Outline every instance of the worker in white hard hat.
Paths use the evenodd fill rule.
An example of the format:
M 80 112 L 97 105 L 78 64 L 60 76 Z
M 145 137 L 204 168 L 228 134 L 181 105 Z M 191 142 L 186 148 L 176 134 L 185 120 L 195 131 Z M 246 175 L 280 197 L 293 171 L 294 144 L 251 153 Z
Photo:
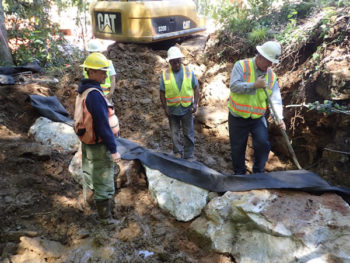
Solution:
M 168 51 L 167 61 L 169 62 L 169 67 L 162 72 L 160 80 L 160 99 L 165 113 L 169 120 L 174 156 L 178 158 L 183 158 L 193 162 L 194 159 L 194 133 L 193 114 L 197 111 L 199 96 L 199 87 L 198 82 L 192 70 L 182 64 L 183 55 L 179 47 L 173 46 Z M 181 143 L 181 132 L 183 135 L 183 146 Z
M 265 116 L 268 105 L 268 101 L 264 88 L 266 90 L 271 100 L 277 115 L 281 121 L 277 124 L 283 129 L 286 129 L 283 119 L 282 102 L 281 95 L 276 75 L 271 69 L 272 63 L 279 63 L 279 57 L 281 54 L 281 47 L 279 43 L 274 41 L 269 41 L 261 45 L 256 46 L 257 54 L 254 58 L 244 59 L 236 62 L 233 68 L 229 84 L 230 94 L 228 102 L 229 116 L 228 120 L 232 162 L 233 166 L 234 174 L 246 174 L 245 157 L 248 135 L 252 135 L 254 154 L 254 158 L 253 173 L 263 173 L 270 150 L 270 144 L 268 136 L 267 122 Z
M 107 77 L 104 83 L 101 84 L 101 87 L 104 93 L 108 100 L 112 103 L 112 100 L 113 96 L 116 86 L 116 72 L 112 61 L 108 59 L 109 63 L 109 67 L 107 73 Z M 91 39 L 88 43 L 87 48 L 86 50 L 91 53 L 96 52 L 98 52 L 102 53 L 103 49 L 103 47 L 101 43 L 98 39 Z M 84 71 L 84 77 L 87 78 L 87 74 L 85 70 Z

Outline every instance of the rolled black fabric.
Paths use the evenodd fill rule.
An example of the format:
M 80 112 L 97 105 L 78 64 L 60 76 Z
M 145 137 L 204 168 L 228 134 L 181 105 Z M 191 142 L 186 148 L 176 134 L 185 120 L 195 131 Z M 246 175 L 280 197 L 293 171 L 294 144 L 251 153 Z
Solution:
M 301 191 L 317 194 L 321 194 L 327 192 L 334 192 L 342 196 L 345 201 L 350 203 L 350 188 L 332 186 L 327 182 L 316 174 L 310 171 L 304 170 L 298 170 L 278 171 L 266 173 L 260 173 L 248 175 L 226 175 L 218 172 L 210 168 L 199 162 L 191 162 L 184 159 L 179 159 L 175 158 L 171 155 L 157 152 L 153 152 L 130 141 L 119 137 L 116 139 L 118 147 L 118 151 L 125 160 L 139 160 L 149 168 L 158 170 L 165 175 L 170 177 L 211 191 L 220 193 L 228 191 L 244 191 L 256 189 L 285 189 Z M 30 95 L 31 105 L 38 110 L 41 115 L 48 118 L 53 121 L 63 122 L 69 125 L 73 126 L 74 122 L 69 116 L 67 112 L 55 96 L 51 97 L 46 97 L 38 95 Z
M 74 122 L 70 117 L 68 113 L 63 106 L 59 101 L 56 96 L 52 96 L 48 97 L 37 95 L 29 95 L 31 105 L 37 110 L 38 110 L 39 114 L 53 121 L 66 123 L 67 124 L 73 127 L 74 123 Z
M 215 192 L 238 191 L 244 191 L 256 189 L 285 189 L 301 191 L 317 194 L 328 192 L 334 192 L 340 194 L 349 204 L 350 198 L 350 188 L 345 188 L 332 186 L 316 174 L 306 170 L 296 170 L 280 171 L 265 173 L 261 173 L 246 175 L 228 175 L 222 174 L 210 168 L 199 162 L 191 162 L 184 159 L 177 159 L 170 155 L 151 151 L 131 141 L 121 138 L 117 138 L 118 151 L 121 155 L 123 159 L 130 160 L 138 159 L 149 168 L 158 170 L 165 175 L 178 180 Z
M 43 70 L 39 64 L 39 63 L 34 61 L 34 62 L 23 64 L 25 65 L 15 66 L 4 66 L 0 67 L 0 74 L 9 75 L 14 75 L 19 73 L 24 72 L 30 71 L 36 73 L 42 72 Z

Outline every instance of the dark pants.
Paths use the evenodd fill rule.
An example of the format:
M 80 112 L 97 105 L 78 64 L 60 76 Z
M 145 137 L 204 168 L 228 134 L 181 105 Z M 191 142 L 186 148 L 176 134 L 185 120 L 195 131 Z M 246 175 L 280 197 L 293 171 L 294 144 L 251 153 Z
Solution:
M 182 116 L 170 115 L 169 120 L 172 141 L 173 143 L 173 150 L 174 154 L 179 153 L 185 158 L 192 158 L 194 154 L 194 134 L 193 115 L 190 110 L 188 113 Z M 184 143 L 183 148 L 181 142 L 181 127 L 182 129 L 182 133 L 184 137 Z
M 260 173 L 264 172 L 265 163 L 267 161 L 270 149 L 270 144 L 268 139 L 268 135 L 267 124 L 265 117 L 254 119 L 249 118 L 247 119 L 232 116 L 229 112 L 229 119 L 228 117 L 229 126 L 229 130 L 231 151 L 231 155 L 234 173 L 237 174 L 246 174 L 245 157 L 248 136 L 250 132 L 252 134 L 254 153 L 254 160 L 253 173 Z

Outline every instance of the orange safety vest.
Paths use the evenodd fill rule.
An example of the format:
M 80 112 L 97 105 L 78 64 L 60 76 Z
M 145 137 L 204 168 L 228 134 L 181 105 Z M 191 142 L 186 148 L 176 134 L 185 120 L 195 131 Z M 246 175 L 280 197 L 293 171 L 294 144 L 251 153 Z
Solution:
M 86 144 L 94 144 L 99 143 L 103 140 L 97 137 L 94 130 L 93 121 L 92 115 L 91 115 L 86 106 L 86 98 L 91 91 L 95 90 L 99 91 L 106 101 L 108 106 L 108 113 L 109 123 L 113 133 L 116 137 L 118 134 L 120 129 L 119 126 L 119 121 L 112 106 L 111 106 L 106 98 L 100 90 L 96 88 L 90 88 L 85 90 L 82 94 L 78 94 L 76 98 L 75 106 L 74 121 L 74 128 L 75 132 L 78 136 L 81 141 Z
M 164 70 L 162 74 L 165 88 L 165 95 L 166 101 L 168 106 L 179 106 L 180 104 L 184 107 L 189 107 L 192 103 L 194 94 L 192 86 L 192 73 L 190 69 L 186 65 L 186 67 L 182 65 L 183 69 L 183 80 L 180 92 L 177 86 L 176 80 L 170 66 L 169 66 L 168 70 Z
M 262 117 L 265 113 L 267 109 L 267 97 L 263 89 L 257 89 L 254 94 L 238 94 L 231 91 L 230 96 L 228 102 L 228 107 L 230 112 L 243 118 L 250 118 L 254 119 Z M 251 83 L 255 82 L 255 71 L 254 66 L 253 59 L 247 59 L 239 61 L 243 69 L 243 81 Z M 276 74 L 268 67 L 267 72 L 265 77 L 267 85 L 267 91 L 270 97 L 271 96 L 273 87 L 277 79 Z

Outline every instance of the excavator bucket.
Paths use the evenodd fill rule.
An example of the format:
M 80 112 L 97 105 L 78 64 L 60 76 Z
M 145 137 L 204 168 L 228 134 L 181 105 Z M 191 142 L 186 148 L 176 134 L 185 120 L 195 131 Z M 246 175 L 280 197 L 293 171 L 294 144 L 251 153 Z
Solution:
M 174 0 L 170 1 L 164 0 L 150 1 L 146 0 L 132 1 L 115 1 L 99 0 L 90 4 L 90 11 L 92 19 L 92 25 L 94 36 L 97 38 L 115 40 L 116 42 L 135 43 L 148 43 L 157 42 L 169 39 L 177 38 L 204 31 L 206 22 L 205 17 L 197 14 L 195 3 L 191 0 Z

